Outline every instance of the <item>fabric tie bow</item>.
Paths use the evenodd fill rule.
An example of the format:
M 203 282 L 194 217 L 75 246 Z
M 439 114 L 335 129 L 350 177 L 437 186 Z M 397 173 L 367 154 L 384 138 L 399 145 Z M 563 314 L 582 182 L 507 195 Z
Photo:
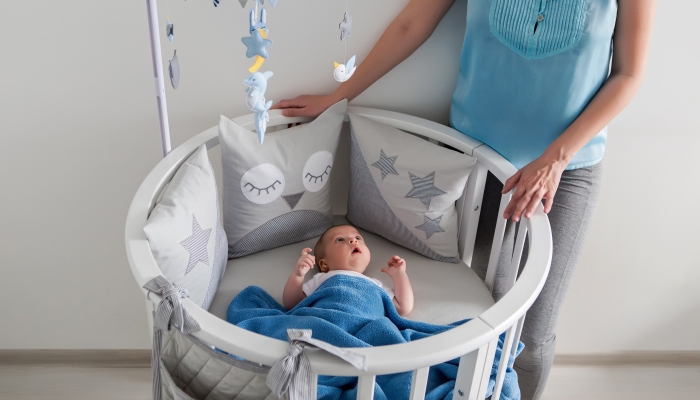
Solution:
M 271 367 L 266 380 L 266 384 L 279 399 L 287 392 L 290 400 L 304 400 L 313 398 L 312 394 L 315 389 L 313 384 L 310 363 L 303 350 L 305 346 L 319 348 L 342 359 L 362 371 L 367 371 L 367 360 L 366 356 L 337 347 L 325 342 L 312 338 L 312 330 L 288 329 L 287 334 L 290 345 L 287 351 L 287 356 L 278 361 Z
M 198 323 L 187 311 L 183 306 L 180 299 L 189 297 L 187 290 L 169 282 L 162 276 L 157 276 L 143 286 L 146 289 L 154 293 L 161 295 L 162 299 L 157 308 L 154 318 L 154 326 L 161 330 L 170 330 L 170 326 L 174 326 L 184 334 L 190 334 L 198 331 L 201 329 Z

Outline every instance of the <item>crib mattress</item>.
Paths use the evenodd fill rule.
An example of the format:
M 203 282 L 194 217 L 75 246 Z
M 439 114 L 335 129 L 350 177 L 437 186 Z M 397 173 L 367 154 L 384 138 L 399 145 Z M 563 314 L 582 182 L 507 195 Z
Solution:
M 414 292 L 414 309 L 406 318 L 417 321 L 443 325 L 455 321 L 478 316 L 494 304 L 493 299 L 481 279 L 464 263 L 453 264 L 433 260 L 404 248 L 377 235 L 359 230 L 371 252 L 371 262 L 364 274 L 376 279 L 393 288 L 391 278 L 380 271 L 391 256 L 397 254 L 406 260 L 407 270 Z M 245 288 L 252 285 L 260 286 L 281 304 L 284 286 L 297 261 L 305 247 L 314 248 L 317 238 L 230 260 L 225 273 L 210 307 L 209 312 L 218 317 L 225 320 L 226 311 L 232 299 Z M 335 224 L 348 222 L 341 216 L 335 216 Z M 306 280 L 310 279 L 319 270 L 315 268 L 306 275 Z

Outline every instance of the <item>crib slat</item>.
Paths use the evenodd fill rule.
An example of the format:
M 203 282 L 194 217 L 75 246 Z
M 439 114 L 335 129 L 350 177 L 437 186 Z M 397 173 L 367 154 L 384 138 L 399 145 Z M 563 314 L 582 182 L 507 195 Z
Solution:
M 367 376 L 360 376 L 358 380 L 357 400 L 373 400 L 374 394 L 375 375 L 369 375 Z
M 455 387 L 453 393 L 453 399 L 464 399 L 475 400 L 481 383 L 488 351 L 489 343 L 478 349 L 460 357 L 459 367 L 455 383 Z
M 487 347 L 485 360 L 484 365 L 481 374 L 481 380 L 478 387 L 478 391 L 475 398 L 471 398 L 470 396 L 469 400 L 484 400 L 488 389 L 492 366 L 495 358 L 495 353 L 497 348 L 498 342 L 497 338 L 488 343 Z M 453 396 L 453 400 L 458 398 Z
M 460 217 L 459 236 L 458 246 L 462 259 L 467 265 L 471 266 L 476 235 L 479 221 L 484 190 L 488 169 L 480 163 L 476 163 L 470 175 L 466 186 L 464 195 L 458 200 L 457 208 L 461 213 Z
M 317 400 L 318 390 L 318 374 L 312 374 L 312 385 L 313 389 L 312 392 L 312 396 L 310 400 Z
M 502 247 L 504 234 L 507 220 L 502 217 L 506 207 L 512 197 L 512 193 L 507 193 L 502 196 L 493 240 L 489 260 L 487 272 L 485 280 L 485 284 L 491 293 L 493 293 L 495 277 L 497 272 L 501 249 Z
M 412 384 L 411 392 L 410 396 L 410 400 L 423 400 L 425 396 L 429 371 L 429 367 L 425 367 L 413 371 Z
M 523 251 L 525 239 L 527 234 L 527 228 L 525 224 L 521 223 L 518 227 L 518 233 L 511 262 L 507 281 L 505 291 L 509 291 L 515 283 L 517 276 Z
M 500 399 L 500 396 L 505 376 L 508 361 L 511 355 L 511 348 L 517 327 L 518 324 L 516 323 L 508 329 L 501 354 L 495 385 L 494 390 L 492 397 L 494 399 Z
M 511 357 L 515 357 L 517 349 L 517 344 L 519 343 L 525 319 L 525 315 L 523 315 L 518 321 L 517 327 L 514 340 L 514 345 L 512 346 Z

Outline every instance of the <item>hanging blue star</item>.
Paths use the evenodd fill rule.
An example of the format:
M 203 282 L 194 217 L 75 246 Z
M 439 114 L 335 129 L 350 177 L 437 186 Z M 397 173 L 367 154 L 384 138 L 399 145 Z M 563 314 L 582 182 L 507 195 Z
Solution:
M 445 231 L 439 226 L 441 219 L 443 215 L 440 215 L 437 219 L 432 219 L 424 215 L 424 222 L 422 225 L 416 226 L 416 228 L 425 231 L 426 235 L 429 240 L 434 233 L 441 232 Z
M 272 40 L 262 38 L 262 37 L 258 29 L 255 29 L 250 37 L 243 37 L 242 41 L 247 47 L 246 57 L 251 58 L 258 55 L 266 59 L 268 56 L 267 48 L 273 44 Z
M 193 215 L 193 234 L 180 243 L 190 254 L 189 262 L 188 263 L 185 274 L 189 273 L 200 261 L 208 266 L 209 264 L 207 246 L 212 228 L 206 230 L 202 230 L 195 216 Z
M 413 189 L 405 197 L 420 199 L 427 209 L 429 209 L 432 198 L 447 193 L 434 186 L 435 172 L 434 170 L 433 172 L 426 176 L 421 178 L 409 172 L 409 176 L 413 185 Z

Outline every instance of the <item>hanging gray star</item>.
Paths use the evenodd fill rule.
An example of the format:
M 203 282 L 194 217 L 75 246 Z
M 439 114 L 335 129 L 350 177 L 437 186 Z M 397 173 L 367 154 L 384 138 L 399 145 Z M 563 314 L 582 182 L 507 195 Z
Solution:
M 189 273 L 200 261 L 208 266 L 209 264 L 207 246 L 212 227 L 206 230 L 202 230 L 195 216 L 193 214 L 193 234 L 189 237 L 180 243 L 190 254 L 189 262 L 188 263 L 185 274 Z
M 432 198 L 439 195 L 447 193 L 439 189 L 434 186 L 435 171 L 434 171 L 423 178 L 421 178 L 409 172 L 409 176 L 413 185 L 413 189 L 405 196 L 411 198 L 419 198 L 424 205 L 429 209 Z
M 424 215 L 424 224 L 414 227 L 416 228 L 425 231 L 426 235 L 429 240 L 434 233 L 441 232 L 445 231 L 439 226 L 441 219 L 443 215 L 440 215 L 437 219 L 432 219 Z
M 370 165 L 374 166 L 380 170 L 382 174 L 382 181 L 386 176 L 388 174 L 392 174 L 399 175 L 397 171 L 394 169 L 393 165 L 396 160 L 399 156 L 387 157 L 383 150 L 383 149 L 380 149 L 380 160 Z
M 257 55 L 267 59 L 268 55 L 267 48 L 273 43 L 272 40 L 262 38 L 262 37 L 258 29 L 255 29 L 250 37 L 243 37 L 242 41 L 247 47 L 246 57 L 251 58 Z
M 246 5 L 248 1 L 248 0 L 239 0 L 239 2 L 244 9 Z M 270 3 L 274 8 L 276 5 L 277 0 L 269 0 Z M 264 4 L 264 0 L 256 0 L 254 1 L 258 1 L 260 4 Z M 217 2 L 218 4 L 218 1 L 215 1 L 215 6 Z
M 339 27 L 341 31 L 341 35 L 340 37 L 341 41 L 345 40 L 346 37 L 351 35 L 352 25 L 352 17 L 346 12 L 345 11 L 343 20 L 339 25 Z

